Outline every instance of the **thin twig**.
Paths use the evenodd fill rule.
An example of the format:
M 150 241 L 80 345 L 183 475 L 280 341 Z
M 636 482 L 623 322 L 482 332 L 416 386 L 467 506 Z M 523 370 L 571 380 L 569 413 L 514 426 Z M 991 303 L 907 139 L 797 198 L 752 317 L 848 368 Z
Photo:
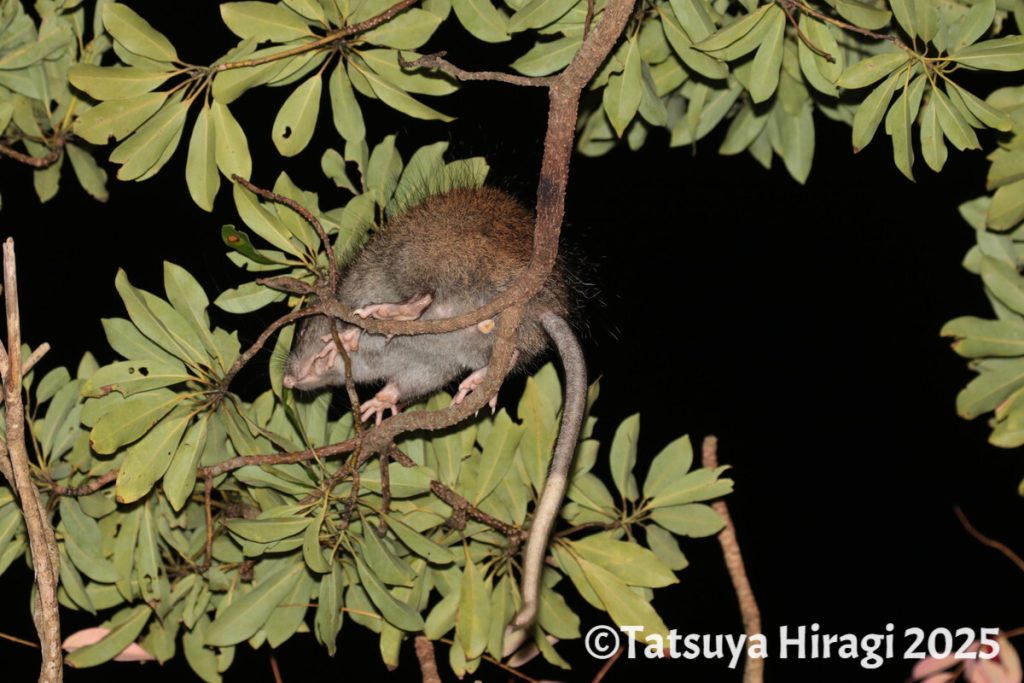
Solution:
M 254 193 L 277 203 L 285 205 L 300 215 L 317 233 L 327 256 L 328 278 L 328 288 L 332 293 L 336 290 L 338 279 L 337 269 L 332 247 L 328 236 L 323 226 L 313 213 L 293 199 L 259 187 L 236 174 L 231 174 L 232 180 Z
M 22 368 L 22 375 L 23 377 L 29 373 L 38 362 L 51 348 L 49 343 L 43 343 L 35 349 L 25 361 Z
M 810 50 L 830 63 L 836 63 L 835 58 L 829 53 L 813 43 L 800 27 L 798 22 L 793 13 L 793 8 L 791 4 L 782 2 L 780 5 L 794 29 L 798 37 L 804 44 Z
M 905 51 L 916 54 L 913 49 L 905 44 L 896 35 L 878 33 L 855 25 L 830 16 L 810 7 L 800 0 L 775 0 L 783 9 L 787 7 L 797 10 L 824 22 L 829 23 L 842 29 L 860 34 L 874 39 L 887 41 Z
M 468 516 L 494 529 L 507 537 L 515 544 L 521 543 L 528 536 L 525 531 L 492 516 L 482 511 L 473 505 L 465 498 L 444 484 L 438 481 L 432 481 L 430 485 L 432 492 L 439 498 L 453 508 L 456 518 Z
M 604 664 L 592 680 L 592 683 L 601 683 L 612 667 L 619 659 L 625 650 L 620 646 L 617 650 Z
M 344 38 L 364 32 L 381 25 L 418 2 L 418 0 L 402 0 L 380 14 L 358 23 L 341 28 L 313 41 L 259 58 L 223 63 L 210 68 L 209 73 L 214 74 L 233 69 L 254 67 L 283 59 L 292 57 L 328 46 Z
M 969 521 L 965 514 L 959 506 L 955 506 L 954 511 L 961 524 L 968 533 L 979 542 L 1000 552 L 1012 562 L 1020 569 L 1024 572 L 1024 560 L 1011 549 L 1001 542 L 990 538 L 977 531 L 975 527 Z
M 272 651 L 269 655 L 269 659 L 272 673 L 274 681 L 274 683 L 283 683 L 283 680 L 276 657 Z
M 204 513 L 206 526 L 205 541 L 205 557 L 200 569 L 205 572 L 212 564 L 213 558 L 213 545 L 214 535 L 212 509 L 212 489 L 213 477 L 207 476 L 204 479 Z
M 63 678 L 60 626 L 57 597 L 58 569 L 58 552 L 53 530 L 32 479 L 30 462 L 25 442 L 25 418 L 21 394 L 22 372 L 20 322 L 15 255 L 13 239 L 8 238 L 3 245 L 4 265 L 4 288 L 7 328 L 7 371 L 4 377 L 4 402 L 6 406 L 6 442 L 13 487 L 17 495 L 29 539 L 30 553 L 35 574 L 36 594 L 32 615 L 41 645 L 42 657 L 39 679 L 40 683 L 60 683 Z
M 438 671 L 433 644 L 431 640 L 424 635 L 420 634 L 415 637 L 414 642 L 415 651 L 420 667 L 422 683 L 441 683 L 441 679 Z
M 587 10 L 584 25 L 584 34 L 583 32 L 584 40 L 589 34 L 594 16 L 595 4 L 594 0 L 587 0 Z
M 760 612 L 746 572 L 736 533 L 727 505 L 724 501 L 717 501 L 711 504 L 714 510 L 724 519 L 725 526 L 718 536 L 727 569 L 733 584 L 739 605 L 745 632 L 748 638 L 755 634 L 761 633 L 761 623 Z M 761 683 L 763 679 L 764 660 L 760 658 L 751 658 L 748 653 L 746 657 L 743 679 L 743 683 Z M 717 437 L 709 435 L 704 440 L 702 446 L 702 463 L 705 468 L 712 469 L 718 467 L 717 450 Z
M 403 68 L 431 68 L 438 69 L 458 80 L 465 81 L 495 81 L 519 86 L 536 87 L 549 87 L 556 77 L 529 77 L 493 71 L 477 71 L 473 72 L 462 69 L 444 59 L 446 51 L 439 52 L 422 56 L 414 60 L 406 60 L 400 56 L 398 61 Z
M 12 159 L 37 169 L 43 169 L 48 167 L 60 159 L 63 151 L 65 141 L 63 135 L 58 134 L 54 138 L 50 150 L 45 156 L 39 157 L 20 152 L 12 148 L 5 144 L 0 143 L 0 156 L 5 156 Z

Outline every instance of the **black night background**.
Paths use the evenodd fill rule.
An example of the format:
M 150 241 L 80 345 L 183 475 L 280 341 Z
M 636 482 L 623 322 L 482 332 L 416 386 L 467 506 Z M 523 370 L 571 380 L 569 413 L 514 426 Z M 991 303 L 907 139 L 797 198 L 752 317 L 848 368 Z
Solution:
M 955 395 L 973 375 L 937 333 L 945 321 L 960 315 L 991 315 L 979 281 L 959 265 L 974 236 L 956 206 L 984 192 L 984 154 L 954 153 L 941 176 L 917 164 L 917 183 L 907 182 L 892 166 L 890 140 L 881 134 L 857 156 L 850 149 L 849 128 L 817 117 L 815 164 L 806 186 L 800 187 L 777 162 L 767 173 L 747 155 L 727 159 L 716 154 L 721 131 L 691 148 L 667 149 L 667 140 L 653 134 L 642 151 L 573 159 L 562 240 L 587 263 L 583 275 L 592 285 L 580 319 L 591 376 L 601 378 L 597 433 L 606 449 L 620 420 L 641 411 L 640 470 L 670 439 L 687 432 L 697 445 L 707 433 L 719 436 L 719 460 L 731 466 L 736 489 L 727 499 L 770 641 L 782 626 L 820 624 L 822 632 L 863 634 L 908 628 L 1024 626 L 1024 576 L 1007 558 L 968 536 L 953 512 L 958 504 L 978 530 L 1022 551 L 1021 454 L 990 447 L 984 421 L 965 422 L 954 414 Z M 225 258 L 219 226 L 239 221 L 223 188 L 213 215 L 199 210 L 186 195 L 183 147 L 154 180 L 125 184 L 111 178 L 108 204 L 95 203 L 68 176 L 55 200 L 39 206 L 28 170 L 2 160 L 0 233 L 16 238 L 24 338 L 53 345 L 41 368 L 75 364 L 87 349 L 103 364 L 114 359 L 98 320 L 124 314 L 112 280 L 122 266 L 137 287 L 161 293 L 161 261 L 170 259 L 191 271 L 213 297 L 246 278 Z M 459 118 L 451 127 L 400 118 L 376 103 L 366 105 L 371 139 L 396 128 L 403 152 L 439 139 L 450 140 L 452 158 L 483 154 L 491 164 L 491 180 L 532 204 L 546 113 L 545 93 L 498 84 L 470 84 L 434 105 Z M 674 587 L 658 590 L 654 603 L 670 627 L 685 633 L 741 633 L 742 625 L 716 539 L 683 539 L 690 564 Z M 341 632 L 338 655 L 330 660 L 309 634 L 295 636 L 275 654 L 284 680 L 419 680 L 411 647 L 393 675 L 380 663 L 375 635 L 349 622 Z M 232 109 L 249 133 L 256 184 L 268 187 L 282 170 L 333 207 L 347 198 L 321 174 L 315 150 L 338 142 L 327 119 L 308 153 L 286 161 L 270 150 L 270 124 L 284 94 L 262 88 L 243 97 Z M 195 64 L 215 59 L 232 40 L 211 1 L 133 4 Z M 864 670 L 854 661 L 767 660 L 768 681 L 904 681 L 913 664 L 898 655 L 879 670 Z M 606 681 L 646 675 L 681 681 L 739 681 L 724 662 L 620 660 Z M 2 577 L 1 632 L 33 640 L 28 611 L 30 573 L 20 561 Z M 469 67 L 501 66 L 521 47 L 467 43 L 449 22 L 423 51 L 448 49 L 451 62 Z M 66 674 L 67 681 L 193 680 L 181 657 L 165 666 L 116 664 Z M 558 646 L 576 668 L 568 673 L 534 662 L 529 675 L 557 680 L 590 680 L 601 666 L 575 641 Z M 268 651 L 241 646 L 225 681 L 271 681 Z M 35 680 L 36 652 L 0 639 L 2 680 Z M 242 318 L 211 308 L 215 324 L 240 331 L 244 348 L 283 307 Z M 257 390 L 265 381 L 266 353 L 239 377 L 238 391 Z M 64 612 L 65 631 L 94 624 L 89 614 Z M 484 663 L 474 678 L 505 681 L 506 674 Z M 604 616 L 580 604 L 584 632 Z M 517 384 L 503 388 L 500 404 L 514 406 Z M 448 653 L 439 645 L 438 656 L 444 672 Z

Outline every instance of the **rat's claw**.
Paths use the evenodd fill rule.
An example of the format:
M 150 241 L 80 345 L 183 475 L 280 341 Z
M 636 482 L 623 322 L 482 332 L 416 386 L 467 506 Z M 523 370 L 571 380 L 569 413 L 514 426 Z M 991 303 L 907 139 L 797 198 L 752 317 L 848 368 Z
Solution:
M 364 422 L 373 417 L 376 424 L 380 424 L 387 410 L 391 410 L 392 415 L 399 413 L 399 409 L 397 404 L 400 397 L 399 391 L 396 386 L 392 384 L 388 384 L 377 393 L 373 398 L 363 402 L 360 406 L 360 420 Z
M 363 318 L 371 317 L 381 320 L 407 321 L 419 319 L 423 312 L 433 301 L 432 295 L 428 293 L 415 296 L 403 303 L 382 303 L 370 304 L 353 311 L 353 313 Z

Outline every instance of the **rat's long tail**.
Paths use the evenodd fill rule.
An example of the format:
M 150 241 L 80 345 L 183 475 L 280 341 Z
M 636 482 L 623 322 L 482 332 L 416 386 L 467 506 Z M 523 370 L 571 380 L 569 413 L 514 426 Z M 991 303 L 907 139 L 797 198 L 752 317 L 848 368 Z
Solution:
M 587 375 L 582 350 L 573 330 L 563 318 L 551 312 L 542 314 L 540 321 L 555 345 L 563 365 L 565 376 L 565 398 L 563 404 L 561 423 L 548 475 L 535 511 L 524 553 L 524 569 L 521 583 L 522 607 L 506 631 L 504 642 L 505 655 L 512 653 L 523 643 L 537 614 L 541 578 L 549 535 L 560 510 L 568 484 L 572 463 L 586 408 L 587 388 Z

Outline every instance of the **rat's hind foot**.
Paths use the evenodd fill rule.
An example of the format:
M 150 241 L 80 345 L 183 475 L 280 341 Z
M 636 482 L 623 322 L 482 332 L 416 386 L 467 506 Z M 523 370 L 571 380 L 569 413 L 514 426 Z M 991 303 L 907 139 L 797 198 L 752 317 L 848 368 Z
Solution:
M 403 303 L 381 303 L 371 304 L 352 311 L 363 318 L 371 317 L 381 320 L 408 321 L 418 319 L 426 308 L 432 303 L 433 299 L 432 295 L 428 293 L 415 296 Z
M 360 420 L 364 422 L 373 417 L 375 424 L 380 424 L 386 411 L 390 410 L 393 415 L 399 413 L 398 402 L 400 395 L 397 387 L 393 384 L 388 384 L 378 392 L 373 398 L 363 402 L 360 406 Z

